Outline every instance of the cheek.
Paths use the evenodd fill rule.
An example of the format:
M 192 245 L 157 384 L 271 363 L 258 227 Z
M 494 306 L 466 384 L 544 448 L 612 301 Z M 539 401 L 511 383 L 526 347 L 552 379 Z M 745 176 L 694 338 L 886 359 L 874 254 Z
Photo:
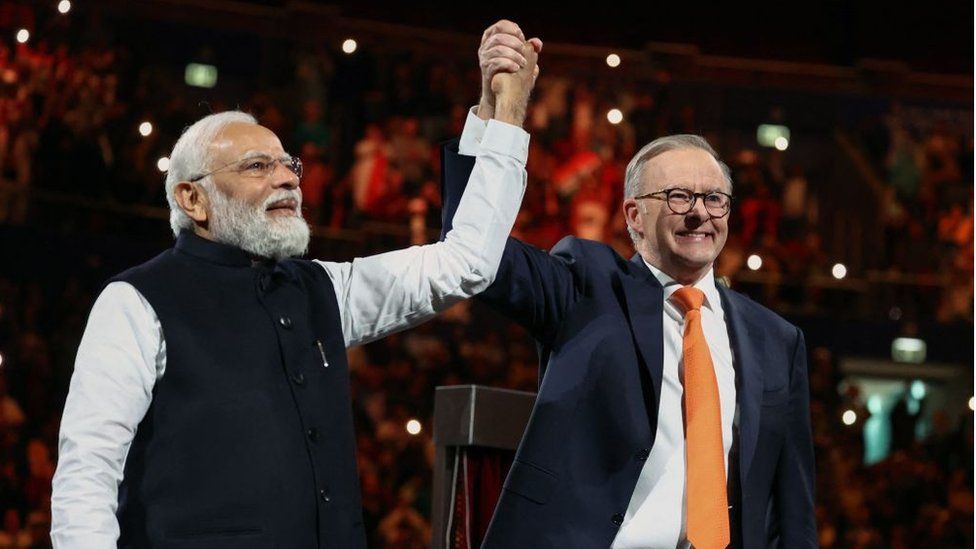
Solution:
M 728 223 L 728 216 L 727 216 L 718 220 L 714 220 L 713 223 L 717 232 L 722 235 L 727 235 L 729 230 Z
M 248 204 L 253 207 L 257 208 L 261 206 L 271 193 L 261 189 L 251 189 L 247 192 L 242 194 L 241 198 Z
M 662 217 L 653 211 L 650 211 L 641 215 L 645 232 L 648 233 L 655 232 L 660 233 L 662 229 Z
M 720 223 L 715 223 L 716 237 L 715 242 L 716 248 L 720 251 L 724 246 L 727 240 L 729 232 L 728 224 L 725 217 Z

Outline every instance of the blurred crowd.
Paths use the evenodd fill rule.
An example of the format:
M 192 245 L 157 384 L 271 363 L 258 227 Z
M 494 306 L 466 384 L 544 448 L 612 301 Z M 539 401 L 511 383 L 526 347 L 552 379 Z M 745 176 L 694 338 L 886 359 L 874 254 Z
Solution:
M 818 347 L 810 350 L 811 417 L 817 463 L 817 518 L 821 548 L 894 549 L 922 547 L 930 544 L 935 547 L 969 547 L 973 545 L 973 412 L 969 409 L 935 409 L 926 436 L 918 437 L 924 400 L 915 411 L 906 405 L 907 395 L 901 397 L 887 419 L 891 422 L 890 453 L 881 460 L 866 466 L 864 426 L 872 415 L 858 385 L 845 382 L 838 368 L 837 359 L 828 348 Z M 849 425 L 840 420 L 845 411 L 853 411 L 857 419 Z
M 884 267 L 906 273 L 923 274 L 941 273 L 951 281 L 952 289 L 943 296 L 938 312 L 941 321 L 971 315 L 973 292 L 973 172 L 973 118 L 957 111 L 908 107 L 895 102 L 887 113 L 862 129 L 865 144 L 883 181 L 880 200 L 885 252 Z
M 433 60 L 420 54 L 376 54 L 354 66 L 330 51 L 294 52 L 293 85 L 246 93 L 241 101 L 187 87 L 181 80 L 137 63 L 126 47 L 98 45 L 70 48 L 39 42 L 0 47 L 0 222 L 72 229 L 108 230 L 125 222 L 99 208 L 163 208 L 163 176 L 168 150 L 186 124 L 209 112 L 237 106 L 249 111 L 281 137 L 287 149 L 302 158 L 306 169 L 302 184 L 306 218 L 325 232 L 380 229 L 415 243 L 424 242 L 439 223 L 439 143 L 459 135 L 468 109 L 477 99 L 477 65 L 446 59 Z M 527 192 L 514 234 L 545 249 L 567 233 L 610 243 L 625 257 L 632 249 L 620 209 L 624 168 L 635 151 L 654 137 L 669 133 L 704 133 L 729 163 L 735 184 L 730 239 L 718 265 L 718 275 L 732 277 L 748 272 L 746 258 L 759 254 L 770 304 L 811 309 L 821 307 L 817 286 L 840 256 L 836 234 L 828 241 L 821 211 L 826 192 L 835 208 L 844 189 L 819 173 L 810 180 L 811 158 L 745 141 L 697 120 L 701 105 L 677 95 L 667 83 L 607 82 L 556 73 L 540 80 L 526 125 L 532 135 Z M 878 269 L 905 276 L 937 276 L 930 298 L 914 309 L 937 311 L 940 320 L 972 320 L 972 136 L 929 126 L 909 132 L 895 103 L 883 132 L 873 132 L 866 148 L 881 155 L 877 167 L 886 184 L 872 200 L 879 205 L 877 219 L 862 220 L 884 237 L 868 246 L 882 249 Z M 605 114 L 613 106 L 626 112 L 621 123 L 611 123 Z M 95 205 L 80 214 L 65 207 L 73 202 Z
M 166 238 L 162 219 L 135 226 L 111 208 L 164 207 L 162 167 L 159 163 L 185 126 L 208 112 L 241 106 L 278 134 L 304 164 L 303 192 L 306 218 L 324 231 L 387 231 L 392 241 L 370 240 L 358 253 L 428 241 L 440 223 L 439 142 L 459 135 L 469 107 L 477 101 L 478 75 L 473 53 L 465 63 L 416 54 L 374 53 L 353 67 L 336 52 L 294 51 L 288 84 L 232 98 L 187 89 L 180 78 L 134 61 L 139 52 L 95 41 L 69 45 L 38 40 L 23 44 L 0 43 L 0 225 L 41 230 L 109 234 L 125 225 L 129 238 Z M 349 351 L 365 518 L 371 546 L 397 548 L 428 547 L 433 450 L 430 429 L 435 385 L 473 383 L 533 391 L 537 385 L 536 353 L 525 333 L 476 303 L 463 303 L 422 327 Z M 823 547 L 973 546 L 972 411 L 946 410 L 927 438 L 902 437 L 887 459 L 866 467 L 859 425 L 847 426 L 838 421 L 841 411 L 864 403 L 838 391 L 841 379 L 829 349 L 811 350 L 812 410 L 818 458 L 818 517 Z M 546 249 L 567 233 L 607 242 L 627 257 L 633 253 L 620 210 L 624 167 L 637 148 L 665 133 L 700 133 L 699 106 L 673 96 L 666 84 L 649 86 L 548 73 L 539 83 L 526 125 L 532 135 L 526 194 L 515 235 Z M 0 548 L 48 546 L 50 482 L 55 466 L 60 412 L 87 312 L 104 279 L 97 258 L 72 270 L 28 277 L 0 270 Z M 955 285 L 934 295 L 938 319 L 972 321 L 973 269 L 973 135 L 947 130 L 893 104 L 881 130 L 866 134 L 865 145 L 883 181 L 884 268 L 903 273 L 948 273 Z M 793 281 L 828 272 L 831 254 L 823 240 L 820 212 L 822 185 L 808 179 L 809 167 L 785 152 L 705 131 L 705 135 L 729 162 L 735 183 L 732 234 L 716 270 L 729 278 L 744 272 L 748 254 L 760 253 L 767 271 Z M 625 111 L 624 121 L 612 125 L 604 114 L 614 105 Z M 768 305 L 792 298 L 782 291 L 764 294 Z M 64 199 L 93 207 L 65 214 Z M 419 419 L 423 430 L 414 436 L 404 428 L 410 419 Z M 792 299 L 814 308 L 815 293 Z M 144 120 L 153 126 L 145 137 L 136 131 Z

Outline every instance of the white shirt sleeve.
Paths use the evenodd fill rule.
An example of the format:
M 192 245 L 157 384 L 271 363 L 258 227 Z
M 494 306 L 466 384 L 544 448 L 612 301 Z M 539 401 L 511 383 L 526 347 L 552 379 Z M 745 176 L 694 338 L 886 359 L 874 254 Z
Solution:
M 469 109 L 461 136 L 459 142 L 459 154 L 467 156 L 476 156 L 485 133 L 488 121 L 481 119 L 477 114 L 478 107 L 476 106 Z
M 337 298 L 346 347 L 362 344 L 420 323 L 452 304 L 481 292 L 493 282 L 507 240 L 520 206 L 526 183 L 525 164 L 528 152 L 529 135 L 520 128 L 491 119 L 486 125 L 478 147 L 476 161 L 467 186 L 457 209 L 452 229 L 441 242 L 356 259 L 349 263 L 317 262 L 326 270 L 332 281 Z
M 119 531 L 116 515 L 119 485 L 122 479 L 125 458 L 138 426 L 150 405 L 154 384 L 163 371 L 166 353 L 161 326 L 151 306 L 133 286 L 124 282 L 113 282 L 106 287 L 94 304 L 79 348 L 61 423 L 58 465 L 53 479 L 51 539 L 55 548 L 80 548 L 91 549 L 116 547 Z

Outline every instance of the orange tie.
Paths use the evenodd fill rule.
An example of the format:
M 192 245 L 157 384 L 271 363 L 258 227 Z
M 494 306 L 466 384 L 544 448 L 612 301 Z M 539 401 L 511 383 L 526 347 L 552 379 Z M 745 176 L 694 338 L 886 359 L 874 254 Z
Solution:
M 715 373 L 708 346 L 703 332 L 700 309 L 705 297 L 703 291 L 686 285 L 672 294 L 672 300 L 685 310 L 685 325 L 683 339 L 684 389 L 686 424 L 687 488 L 687 536 L 695 549 L 724 549 L 730 540 L 722 432 L 720 399 Z

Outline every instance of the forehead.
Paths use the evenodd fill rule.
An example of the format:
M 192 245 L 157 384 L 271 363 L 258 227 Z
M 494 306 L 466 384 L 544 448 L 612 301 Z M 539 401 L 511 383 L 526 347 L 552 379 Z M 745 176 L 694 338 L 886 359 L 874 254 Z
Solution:
M 273 156 L 278 156 L 284 153 L 280 140 L 272 131 L 260 125 L 240 122 L 234 122 L 226 126 L 219 132 L 210 145 L 211 150 L 215 158 L 227 161 L 232 161 L 249 151 L 267 153 Z
M 728 185 L 717 161 L 706 151 L 695 148 L 685 148 L 665 152 L 646 162 L 642 174 L 642 184 L 646 190 L 651 191 L 677 186 L 690 188 L 697 191 L 716 190 L 727 190 Z

